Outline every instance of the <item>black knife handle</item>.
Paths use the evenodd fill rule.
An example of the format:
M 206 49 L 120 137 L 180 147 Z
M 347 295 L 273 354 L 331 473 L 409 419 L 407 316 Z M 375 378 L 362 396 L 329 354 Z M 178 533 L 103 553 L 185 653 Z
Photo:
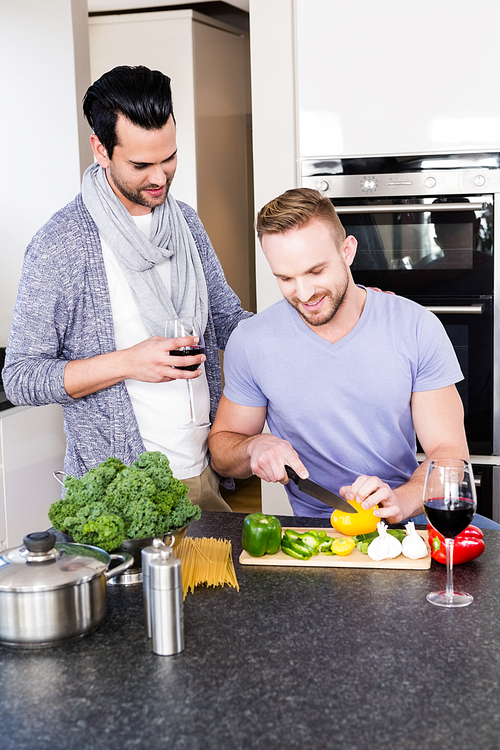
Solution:
M 289 478 L 290 479 L 292 480 L 298 485 L 300 478 L 298 474 L 290 467 L 290 466 L 286 465 L 284 467 Z

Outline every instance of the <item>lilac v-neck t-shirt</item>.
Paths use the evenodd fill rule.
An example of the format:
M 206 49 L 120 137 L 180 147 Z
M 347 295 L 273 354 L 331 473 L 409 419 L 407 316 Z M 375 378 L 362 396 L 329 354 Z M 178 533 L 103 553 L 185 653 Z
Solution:
M 361 317 L 350 333 L 333 345 L 317 335 L 285 299 L 253 317 L 241 321 L 230 337 L 224 356 L 225 396 L 231 401 L 244 406 L 267 407 L 267 421 L 271 433 L 290 442 L 307 468 L 311 479 L 337 493 L 342 485 L 350 485 L 361 474 L 377 476 L 394 488 L 407 481 L 417 466 L 415 434 L 410 405 L 411 393 L 442 388 L 463 379 L 451 342 L 437 317 L 409 299 L 369 290 Z M 286 488 L 295 516 L 330 517 L 331 509 L 302 492 L 291 481 Z

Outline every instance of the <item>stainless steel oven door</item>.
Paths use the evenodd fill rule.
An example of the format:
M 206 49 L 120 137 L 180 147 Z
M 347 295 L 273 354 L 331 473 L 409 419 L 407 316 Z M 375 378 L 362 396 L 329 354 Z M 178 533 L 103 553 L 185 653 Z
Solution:
M 358 240 L 358 248 L 352 269 L 356 283 L 391 290 L 404 296 L 427 295 L 450 297 L 488 295 L 493 294 L 493 195 L 470 196 L 451 196 L 431 197 L 341 199 L 333 201 L 346 232 Z
M 500 466 L 491 463 L 479 464 L 473 462 L 473 470 L 475 482 L 477 499 L 477 512 L 482 515 L 492 519 L 497 522 L 500 522 Z
M 493 430 L 494 426 L 493 409 L 493 396 L 494 392 L 493 373 L 493 297 L 485 295 L 473 300 L 467 297 L 461 298 L 420 297 L 416 296 L 411 298 L 436 314 L 443 324 L 452 343 L 465 379 L 456 385 L 464 406 L 466 432 L 470 453 L 477 455 L 489 455 L 493 453 Z

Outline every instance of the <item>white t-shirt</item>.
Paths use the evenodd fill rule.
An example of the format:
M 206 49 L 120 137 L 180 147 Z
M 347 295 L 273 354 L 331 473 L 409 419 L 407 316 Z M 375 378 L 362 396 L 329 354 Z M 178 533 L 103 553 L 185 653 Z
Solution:
M 149 383 L 130 379 L 125 381 L 146 450 L 160 451 L 168 456 L 174 476 L 183 479 L 200 475 L 207 466 L 207 446 L 208 428 L 180 429 L 190 418 L 187 384 L 184 380 L 176 380 L 166 383 Z M 101 237 L 101 241 L 111 301 L 116 346 L 117 350 L 128 348 L 148 338 L 149 334 L 141 319 L 129 285 L 119 265 L 113 252 Z M 206 375 L 202 364 L 203 374 L 196 379 L 191 380 L 196 414 L 200 421 L 209 421 L 210 399 Z M 171 260 L 167 259 L 155 267 L 169 292 L 171 282 Z M 132 217 L 140 230 L 149 237 L 152 213 Z

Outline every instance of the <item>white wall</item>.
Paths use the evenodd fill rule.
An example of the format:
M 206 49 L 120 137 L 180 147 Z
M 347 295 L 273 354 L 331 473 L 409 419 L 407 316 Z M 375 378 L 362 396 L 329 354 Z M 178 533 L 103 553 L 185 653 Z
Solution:
M 202 220 L 223 267 L 228 282 L 240 298 L 245 309 L 255 308 L 253 235 L 248 205 L 251 191 L 250 179 L 250 102 L 248 36 L 239 30 L 191 10 L 176 10 L 91 17 L 89 29 L 92 81 L 117 65 L 143 65 L 162 71 L 171 78 L 174 112 L 177 124 L 178 165 L 172 188 L 172 196 L 193 206 Z
M 256 212 L 267 202 L 286 190 L 296 186 L 296 135 L 293 12 L 293 0 L 250 0 L 250 24 L 254 181 L 255 208 Z M 257 242 L 256 253 L 257 297 L 257 310 L 261 311 L 282 297 Z
M 92 81 L 96 80 L 107 71 L 118 65 L 145 65 L 150 68 L 160 70 L 171 78 L 174 113 L 176 118 L 179 161 L 172 190 L 174 197 L 197 208 L 196 142 L 195 121 L 195 78 L 194 74 L 192 13 L 188 11 L 174 11 L 167 14 L 169 22 L 165 21 L 165 13 L 159 12 L 90 17 L 89 22 L 91 73 Z
M 296 150 L 294 53 L 293 38 L 293 0 L 250 0 L 250 23 L 254 180 L 255 210 L 257 211 L 267 202 L 286 190 L 296 186 Z M 281 298 L 277 284 L 262 253 L 258 241 L 256 241 L 257 308 L 260 312 Z M 264 512 L 288 514 L 292 512 L 283 486 L 262 482 L 262 504 Z
M 87 12 L 87 0 L 0 0 L 0 56 L 2 107 L 0 119 L 0 141 L 2 145 L 2 176 L 0 190 L 0 346 L 5 346 L 9 332 L 25 248 L 32 236 L 54 212 L 63 206 L 79 192 L 81 169 L 92 163 L 92 154 L 88 140 L 90 129 L 82 124 L 81 99 L 90 82 Z

